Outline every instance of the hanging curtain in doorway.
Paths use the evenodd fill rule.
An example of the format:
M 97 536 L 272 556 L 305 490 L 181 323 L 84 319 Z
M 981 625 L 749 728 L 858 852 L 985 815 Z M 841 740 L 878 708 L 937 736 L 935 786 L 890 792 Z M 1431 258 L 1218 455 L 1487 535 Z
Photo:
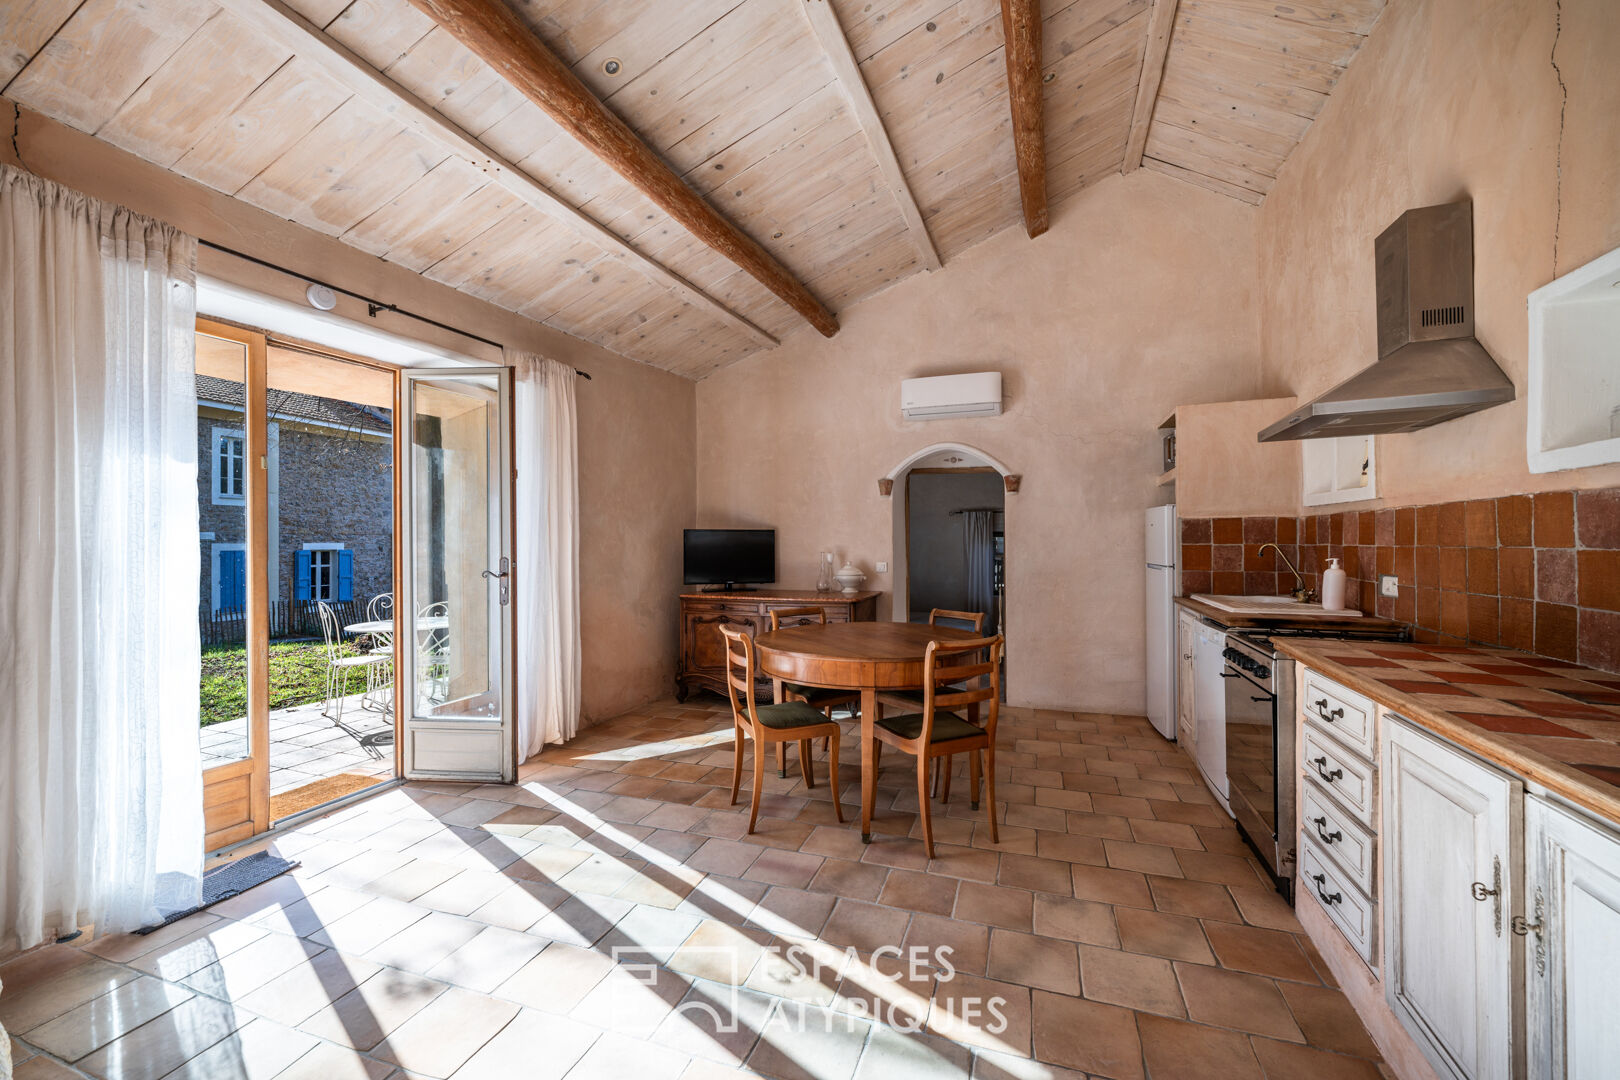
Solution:
M 991 510 L 967 510 L 963 512 L 964 530 L 964 544 L 966 561 L 968 610 L 986 613 L 986 633 L 994 633 L 998 624 L 995 611 L 994 572 L 994 554 L 995 512 Z
M 0 893 L 0 953 L 93 923 L 99 932 L 130 930 L 199 903 L 203 836 L 199 711 L 200 666 L 197 457 L 194 345 L 196 241 L 168 225 L 0 165 L 0 553 Z
M 576 734 L 580 717 L 582 688 L 578 548 L 577 424 L 573 367 L 510 348 L 505 352 L 516 373 L 515 405 L 517 558 L 514 576 L 517 616 L 518 759 L 524 760 L 540 752 L 546 744 L 564 742 Z

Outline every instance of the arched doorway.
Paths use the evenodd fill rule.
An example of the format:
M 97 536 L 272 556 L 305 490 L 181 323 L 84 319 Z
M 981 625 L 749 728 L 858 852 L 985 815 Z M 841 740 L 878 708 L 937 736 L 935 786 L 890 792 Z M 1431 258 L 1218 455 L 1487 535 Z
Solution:
M 892 619 L 906 622 L 919 612 L 924 619 L 929 608 L 917 606 L 930 598 L 913 594 L 913 526 L 912 476 L 916 476 L 928 486 L 941 489 L 954 486 L 952 479 L 996 477 L 988 484 L 967 482 L 960 485 L 963 493 L 971 493 L 966 506 L 942 505 L 940 492 L 930 493 L 930 515 L 948 517 L 955 511 L 979 510 L 995 513 L 988 541 L 995 546 L 991 603 L 984 606 L 996 614 L 988 629 L 1004 631 L 1006 609 L 1003 571 L 1006 549 L 1005 495 L 1017 491 L 1020 478 L 1003 463 L 979 449 L 954 442 L 928 445 L 909 455 L 879 481 L 880 492 L 891 497 L 893 597 Z M 968 521 L 955 521 L 945 544 L 964 545 Z M 948 603 L 929 603 L 933 606 L 956 606 Z M 999 479 L 1000 493 L 994 492 Z M 930 588 L 938 583 L 930 579 Z

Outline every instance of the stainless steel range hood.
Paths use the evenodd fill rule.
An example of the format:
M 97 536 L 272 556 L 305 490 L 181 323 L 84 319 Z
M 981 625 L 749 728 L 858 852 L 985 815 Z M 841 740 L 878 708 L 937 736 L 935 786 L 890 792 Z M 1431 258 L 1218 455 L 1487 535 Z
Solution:
M 1471 202 L 1408 210 L 1375 241 L 1379 360 L 1371 366 L 1258 433 L 1261 442 L 1414 431 L 1515 399 L 1514 385 L 1474 337 Z

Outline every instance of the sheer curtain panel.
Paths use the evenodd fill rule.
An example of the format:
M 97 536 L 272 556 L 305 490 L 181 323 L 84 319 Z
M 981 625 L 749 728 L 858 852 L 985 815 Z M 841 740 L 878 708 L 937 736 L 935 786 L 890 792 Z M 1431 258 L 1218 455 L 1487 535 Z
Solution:
M 199 689 L 197 443 L 194 367 L 195 241 L 170 226 L 0 165 L 0 642 L 0 927 L 0 945 L 30 947 L 52 933 L 94 923 L 99 932 L 129 930 L 198 901 L 203 839 L 198 716 Z
M 516 521 L 517 558 L 514 579 L 517 614 L 518 759 L 524 760 L 541 751 L 546 744 L 565 742 L 577 733 L 581 706 L 580 592 L 575 371 L 566 364 L 509 348 L 505 356 L 515 369 Z

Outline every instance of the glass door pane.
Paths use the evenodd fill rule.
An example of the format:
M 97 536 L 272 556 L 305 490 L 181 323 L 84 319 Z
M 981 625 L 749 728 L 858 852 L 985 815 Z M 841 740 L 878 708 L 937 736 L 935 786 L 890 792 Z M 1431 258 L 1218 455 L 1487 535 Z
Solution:
M 402 634 L 413 647 L 400 649 L 401 687 L 409 687 L 404 768 L 409 776 L 511 779 L 515 774 L 511 702 L 510 509 L 509 373 L 503 368 L 405 374 L 410 439 L 406 455 L 407 530 Z

